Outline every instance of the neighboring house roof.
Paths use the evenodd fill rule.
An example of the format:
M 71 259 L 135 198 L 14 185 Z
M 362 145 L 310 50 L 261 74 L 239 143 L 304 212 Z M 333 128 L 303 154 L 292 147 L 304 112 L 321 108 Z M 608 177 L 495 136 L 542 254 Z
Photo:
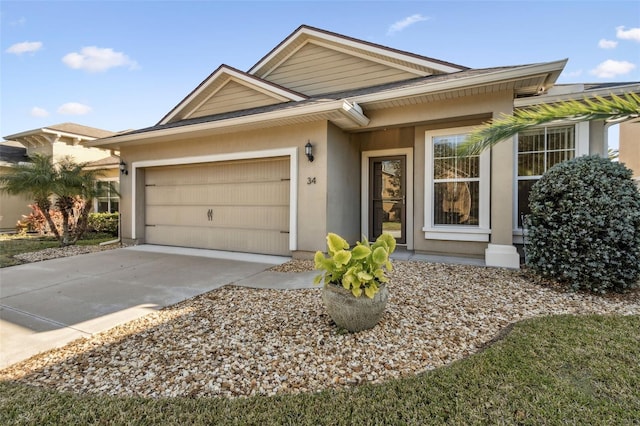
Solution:
M 20 144 L 16 142 L 10 141 L 5 141 L 0 144 L 0 165 L 5 166 L 10 166 L 21 162 L 25 162 L 30 161 L 26 153 L 26 149 Z
M 5 136 L 5 139 L 16 141 L 27 147 L 41 145 L 45 143 L 63 142 L 72 145 L 76 145 L 82 142 L 108 137 L 115 135 L 117 133 L 109 131 L 81 125 L 73 123 L 61 123 L 49 126 L 30 130 L 11 135 Z
M 109 156 L 95 161 L 89 162 L 85 165 L 85 169 L 100 169 L 115 168 L 119 167 L 120 158 L 114 155 Z

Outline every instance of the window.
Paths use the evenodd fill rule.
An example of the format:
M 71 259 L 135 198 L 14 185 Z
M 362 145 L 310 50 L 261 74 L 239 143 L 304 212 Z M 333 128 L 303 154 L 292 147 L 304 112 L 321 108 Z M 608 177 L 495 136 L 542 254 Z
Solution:
M 426 178 L 425 215 L 425 238 L 432 239 L 455 240 L 488 241 L 489 229 L 489 152 L 485 151 L 481 155 L 466 157 L 457 156 L 457 148 L 465 139 L 471 128 L 459 128 L 442 131 L 428 131 L 425 135 Z
M 522 228 L 522 217 L 530 212 L 528 202 L 531 189 L 533 185 L 550 167 L 561 162 L 574 158 L 576 154 L 576 143 L 575 126 L 568 126 L 537 128 L 520 132 L 518 136 L 517 157 L 517 220 L 518 228 Z
M 96 205 L 94 205 L 95 211 L 101 213 L 106 212 L 111 213 L 115 213 L 119 211 L 119 198 L 118 194 L 119 190 L 119 181 L 97 181 L 98 196 L 96 201 Z

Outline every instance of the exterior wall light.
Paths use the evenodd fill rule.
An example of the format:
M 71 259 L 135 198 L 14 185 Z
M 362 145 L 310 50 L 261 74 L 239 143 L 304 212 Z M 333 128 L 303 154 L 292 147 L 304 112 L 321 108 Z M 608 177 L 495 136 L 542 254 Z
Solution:
M 313 162 L 314 160 L 313 151 L 313 147 L 309 140 L 305 146 L 305 154 L 310 162 Z
M 122 160 L 121 161 L 119 165 L 121 174 L 126 175 L 128 175 L 128 172 L 126 163 Z

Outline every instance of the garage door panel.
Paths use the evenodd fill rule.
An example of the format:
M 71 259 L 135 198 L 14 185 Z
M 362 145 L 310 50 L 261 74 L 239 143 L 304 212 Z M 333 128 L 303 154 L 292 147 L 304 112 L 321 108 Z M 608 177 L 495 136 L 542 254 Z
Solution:
M 290 201 L 289 157 L 151 168 L 145 169 L 145 239 L 147 243 L 267 254 L 290 255 L 289 246 Z
M 266 229 L 288 231 L 289 223 L 289 206 L 244 206 L 240 208 L 233 206 L 162 206 L 147 206 L 146 219 L 147 225 L 161 225 L 174 226 L 185 225 L 205 228 L 222 227 L 249 229 Z
M 147 239 L 149 244 L 163 244 L 167 241 L 171 241 L 171 245 L 178 246 L 217 249 L 222 246 L 223 250 L 254 253 L 264 253 L 278 255 L 289 255 L 288 244 L 289 234 L 277 231 L 225 229 L 218 228 L 203 232 L 200 228 L 173 226 L 146 227 Z
M 145 179 L 147 184 L 156 185 L 174 185 L 208 183 L 262 182 L 272 180 L 278 180 L 289 176 L 289 161 L 285 158 L 238 161 L 223 163 L 211 163 L 182 166 L 171 166 L 154 169 L 150 169 Z
M 167 186 L 146 186 L 146 201 L 148 205 L 202 205 L 204 199 L 217 205 L 289 205 L 289 181 L 278 181 L 274 182 L 221 184 L 184 185 L 180 186 L 175 185 Z

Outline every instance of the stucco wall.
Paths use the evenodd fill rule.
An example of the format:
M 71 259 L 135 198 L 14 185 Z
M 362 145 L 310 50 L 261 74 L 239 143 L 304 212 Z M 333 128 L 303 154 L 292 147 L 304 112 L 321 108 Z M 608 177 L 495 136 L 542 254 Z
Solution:
M 327 232 L 333 232 L 342 236 L 351 243 L 361 239 L 360 230 L 360 157 L 359 144 L 350 140 L 349 135 L 330 123 L 328 127 L 327 148 L 327 191 L 326 195 L 327 213 Z
M 619 161 L 624 164 L 633 171 L 633 177 L 640 180 L 640 120 L 635 120 L 622 123 L 620 125 L 619 156 Z
M 31 211 L 28 205 L 33 203 L 32 199 L 26 196 L 16 195 L 10 195 L 3 191 L 0 191 L 0 231 L 15 231 L 17 222 L 18 220 L 22 219 L 22 215 L 27 215 Z M 4 167 L 0 167 L 0 174 L 4 174 L 10 170 L 10 168 Z

